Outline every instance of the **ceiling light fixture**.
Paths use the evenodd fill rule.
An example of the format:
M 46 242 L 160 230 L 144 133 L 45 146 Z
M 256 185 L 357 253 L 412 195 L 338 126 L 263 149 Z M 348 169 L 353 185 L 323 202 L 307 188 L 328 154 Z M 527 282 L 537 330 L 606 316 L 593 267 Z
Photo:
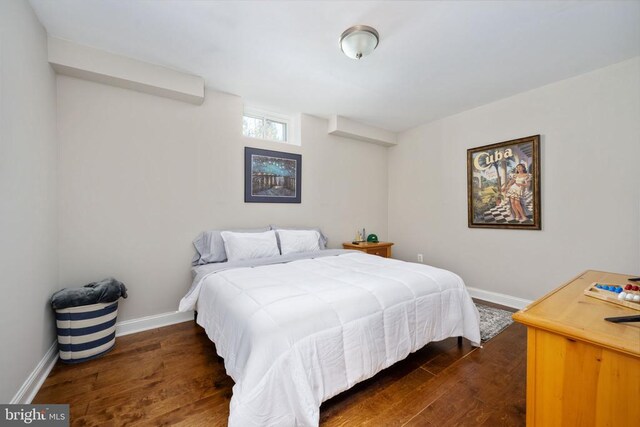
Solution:
M 357 25 L 351 27 L 344 31 L 340 37 L 340 45 L 341 49 L 346 56 L 353 59 L 359 59 L 372 53 L 379 43 L 379 33 L 373 28 L 366 25 Z

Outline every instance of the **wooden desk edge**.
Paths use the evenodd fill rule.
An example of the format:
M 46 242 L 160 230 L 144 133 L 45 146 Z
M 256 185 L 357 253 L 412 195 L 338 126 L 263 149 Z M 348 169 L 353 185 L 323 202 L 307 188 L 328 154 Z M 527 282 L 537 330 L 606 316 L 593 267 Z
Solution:
M 590 272 L 609 274 L 621 274 L 607 271 L 587 269 L 589 270 L 586 270 L 552 290 L 517 312 L 516 314 L 523 313 L 527 311 L 531 308 L 541 303 L 562 289 L 569 284 L 585 275 Z M 626 275 L 629 277 L 636 277 L 633 275 Z M 515 314 L 514 319 L 516 319 Z
M 588 269 L 559 286 L 512 315 L 513 320 L 530 327 L 541 329 L 554 333 L 561 332 L 567 336 L 581 341 L 600 346 L 599 342 L 589 339 L 584 330 L 570 327 L 536 316 L 532 316 L 527 311 L 533 307 L 536 306 L 562 289 L 569 284 L 590 272 L 609 274 L 621 274 L 605 271 Z M 619 352 L 636 357 L 640 357 L 640 352 L 634 350 L 634 349 L 617 346 L 611 346 L 610 348 Z M 627 277 L 634 277 L 632 274 Z
M 542 330 L 556 334 L 560 333 L 565 336 L 576 340 L 598 346 L 603 346 L 601 341 L 589 338 L 594 336 L 592 332 L 587 333 L 585 330 L 571 327 L 554 322 L 535 316 L 531 316 L 519 312 L 513 314 L 512 318 L 519 323 L 523 324 L 528 327 Z M 609 343 L 606 347 L 618 352 L 640 359 L 640 348 L 636 349 L 617 345 Z

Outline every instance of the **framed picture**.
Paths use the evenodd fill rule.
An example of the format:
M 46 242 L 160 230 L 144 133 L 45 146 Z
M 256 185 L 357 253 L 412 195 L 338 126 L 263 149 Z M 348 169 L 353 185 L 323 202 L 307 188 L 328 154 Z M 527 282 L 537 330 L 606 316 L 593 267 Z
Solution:
M 540 135 L 522 138 L 488 145 L 467 150 L 468 217 L 468 227 L 473 228 L 499 228 L 541 230 L 540 183 Z
M 270 203 L 301 203 L 301 155 L 296 154 L 245 147 L 245 202 Z

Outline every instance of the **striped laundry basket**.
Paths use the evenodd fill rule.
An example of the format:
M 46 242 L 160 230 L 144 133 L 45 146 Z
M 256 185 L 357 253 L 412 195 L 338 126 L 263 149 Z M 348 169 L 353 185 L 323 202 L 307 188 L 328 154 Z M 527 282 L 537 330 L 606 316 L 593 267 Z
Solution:
M 115 327 L 117 315 L 118 301 L 94 304 L 55 310 L 56 314 L 59 356 L 63 363 L 78 363 L 98 357 L 110 351 L 115 344 Z

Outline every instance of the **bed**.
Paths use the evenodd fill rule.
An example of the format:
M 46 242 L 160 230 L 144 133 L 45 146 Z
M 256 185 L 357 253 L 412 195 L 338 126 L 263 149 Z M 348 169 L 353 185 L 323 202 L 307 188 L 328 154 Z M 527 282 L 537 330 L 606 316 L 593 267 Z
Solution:
M 197 323 L 203 327 L 224 362 L 226 371 L 235 382 L 230 407 L 229 426 L 318 426 L 321 403 L 399 361 L 431 342 L 462 335 L 476 345 L 480 342 L 478 313 L 460 277 L 443 269 L 365 254 L 361 252 L 340 250 L 323 250 L 263 258 L 195 266 L 193 286 L 180 302 L 180 311 L 197 310 Z

